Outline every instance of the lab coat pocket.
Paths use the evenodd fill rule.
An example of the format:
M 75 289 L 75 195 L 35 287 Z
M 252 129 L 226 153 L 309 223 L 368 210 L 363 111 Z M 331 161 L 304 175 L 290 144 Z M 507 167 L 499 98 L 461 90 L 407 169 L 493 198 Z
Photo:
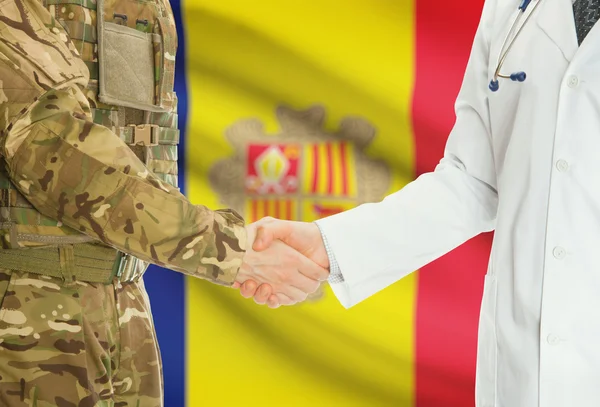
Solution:
M 485 278 L 483 297 L 481 307 L 479 324 L 477 358 L 476 387 L 476 407 L 495 407 L 496 393 L 497 356 L 496 317 L 497 285 L 496 276 L 492 273 L 488 273 Z

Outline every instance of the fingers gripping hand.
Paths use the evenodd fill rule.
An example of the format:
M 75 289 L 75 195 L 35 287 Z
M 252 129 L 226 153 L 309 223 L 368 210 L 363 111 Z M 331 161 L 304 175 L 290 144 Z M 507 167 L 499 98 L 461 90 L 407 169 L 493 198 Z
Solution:
M 280 240 L 292 247 L 324 268 L 329 269 L 329 261 L 320 232 L 317 226 L 313 223 L 286 221 L 276 219 L 270 217 L 266 217 L 251 225 L 256 228 L 256 235 L 253 245 L 253 250 L 258 251 L 263 251 L 269 248 L 274 241 Z M 267 289 L 267 284 L 263 284 L 259 286 L 249 282 L 243 288 L 245 296 L 253 296 L 256 289 L 265 287 L 264 295 L 259 298 L 254 300 L 261 304 L 265 301 Z M 273 294 L 266 300 L 269 307 L 276 308 L 280 305 L 288 305 L 291 300 L 287 297 Z M 316 275 L 307 276 L 314 279 L 320 278 Z
M 243 264 L 238 274 L 236 287 L 249 280 L 254 280 L 243 285 L 242 296 L 254 296 L 257 303 L 267 303 L 271 306 L 294 304 L 305 300 L 309 294 L 314 292 L 318 289 L 320 282 L 326 279 L 328 275 L 328 271 L 303 255 L 280 241 L 273 241 L 270 246 L 259 253 L 250 248 L 247 249 Z M 249 241 L 253 241 L 254 230 L 249 226 Z M 278 296 L 273 298 L 272 292 Z
M 247 280 L 243 283 L 236 281 L 231 288 L 240 289 L 240 293 L 243 297 L 248 298 L 254 297 L 254 300 L 257 304 L 262 305 L 266 304 L 271 308 L 279 308 L 280 305 L 288 305 L 293 302 L 286 296 L 282 303 L 277 295 L 273 293 L 273 289 L 268 283 L 260 284 L 253 280 Z
M 235 281 L 232 288 L 240 290 L 240 294 L 245 298 L 250 298 L 254 297 L 254 300 L 257 304 L 262 305 L 266 304 L 273 308 L 278 308 L 280 304 L 275 294 L 273 294 L 273 288 L 268 284 L 260 284 L 255 281 L 250 279 L 242 283 Z
M 282 305 L 292 305 L 296 302 L 284 294 L 274 294 L 272 287 L 268 284 L 264 284 L 258 285 L 254 280 L 248 280 L 239 286 L 242 296 L 249 298 L 254 297 L 255 303 L 263 305 L 265 304 L 271 308 L 278 308 Z
M 327 271 L 298 252 L 279 241 L 275 241 L 269 248 L 262 252 L 248 252 L 240 273 L 261 284 L 269 284 L 272 288 L 274 293 L 284 294 L 295 302 L 305 301 L 307 295 L 317 290 L 320 282 L 327 276 Z
M 291 221 L 287 221 L 266 217 L 252 225 L 256 227 L 257 233 L 253 245 L 253 250 L 258 251 L 265 251 L 274 241 L 279 240 L 290 246 L 324 268 L 329 269 L 329 261 L 325 247 L 318 226 L 313 223 Z

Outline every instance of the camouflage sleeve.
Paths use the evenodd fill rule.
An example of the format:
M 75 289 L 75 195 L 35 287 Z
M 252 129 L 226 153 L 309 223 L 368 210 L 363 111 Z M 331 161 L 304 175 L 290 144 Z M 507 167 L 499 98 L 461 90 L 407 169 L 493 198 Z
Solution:
M 7 0 L 0 3 L 0 111 L 1 151 L 14 184 L 41 213 L 143 260 L 225 285 L 232 284 L 242 263 L 246 240 L 243 220 L 234 211 L 212 211 L 205 207 L 193 205 L 178 191 L 152 175 L 126 144 L 107 128 L 92 124 L 89 105 L 82 91 L 88 80 L 87 70 L 62 28 L 36 0 Z

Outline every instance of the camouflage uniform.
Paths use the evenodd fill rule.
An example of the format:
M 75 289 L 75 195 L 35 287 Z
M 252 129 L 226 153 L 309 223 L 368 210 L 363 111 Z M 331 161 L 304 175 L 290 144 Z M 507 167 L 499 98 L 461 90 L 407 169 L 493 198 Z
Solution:
M 232 284 L 242 261 L 246 238 L 242 219 L 232 211 L 213 211 L 191 204 L 176 188 L 177 127 L 176 96 L 173 91 L 174 57 L 177 44 L 173 15 L 166 0 L 0 0 L 0 406 L 162 406 L 161 365 L 148 300 L 140 277 L 149 262 L 224 285 Z

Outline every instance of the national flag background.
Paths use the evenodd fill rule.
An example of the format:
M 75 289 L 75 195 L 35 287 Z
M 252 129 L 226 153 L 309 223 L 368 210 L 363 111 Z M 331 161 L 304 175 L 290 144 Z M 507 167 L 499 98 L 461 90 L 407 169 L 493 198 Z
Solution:
M 470 0 L 460 3 L 436 0 L 172 0 L 179 31 L 176 88 L 180 102 L 180 128 L 184 130 L 180 150 L 180 186 L 193 202 L 215 208 L 226 206 L 208 176 L 215 164 L 237 154 L 224 135 L 238 121 L 253 118 L 264 123 L 266 133 L 276 135 L 280 128 L 274 110 L 282 104 L 302 111 L 318 104 L 326 110 L 325 130 L 334 133 L 343 117 L 362 117 L 377 129 L 375 137 L 366 150 L 367 157 L 384 161 L 391 174 L 387 195 L 436 166 L 454 120 L 453 104 L 459 89 L 484 0 Z M 304 406 L 329 407 L 373 406 L 464 407 L 474 406 L 474 381 L 478 314 L 491 237 L 481 236 L 349 310 L 343 309 L 326 286 L 321 298 L 295 307 L 269 310 L 239 296 L 236 291 L 154 267 L 146 274 L 164 365 L 166 407 Z M 292 145 L 273 135 L 272 143 L 247 148 L 247 158 L 266 153 L 288 156 L 286 171 L 298 179 L 283 184 L 289 194 L 279 198 L 266 191 L 239 190 L 249 197 L 244 203 L 244 216 L 250 220 L 269 215 L 310 221 L 353 205 L 342 198 L 358 194 L 352 146 L 342 141 Z M 239 175 L 261 183 L 256 167 L 249 166 Z M 319 198 L 315 201 L 295 199 L 294 190 Z M 271 171 L 283 171 L 281 165 L 271 161 Z

